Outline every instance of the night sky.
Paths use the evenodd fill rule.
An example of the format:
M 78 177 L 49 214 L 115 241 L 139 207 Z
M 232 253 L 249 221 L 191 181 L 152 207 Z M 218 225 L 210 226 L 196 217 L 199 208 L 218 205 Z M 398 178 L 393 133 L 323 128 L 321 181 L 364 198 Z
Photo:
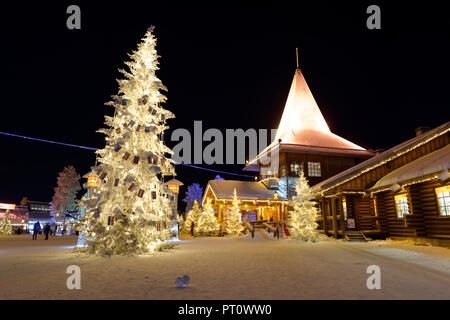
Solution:
M 104 136 L 95 131 L 103 126 L 104 114 L 112 114 L 113 108 L 103 105 L 117 90 L 118 68 L 123 68 L 128 53 L 134 50 L 150 25 L 155 25 L 160 59 L 159 77 L 168 88 L 166 108 L 174 112 L 177 118 L 170 120 L 165 142 L 173 146 L 169 139 L 172 129 L 181 128 L 192 130 L 194 120 L 202 120 L 204 130 L 211 128 L 276 128 L 280 119 L 295 69 L 295 48 L 299 47 L 301 69 L 325 118 L 333 132 L 366 148 L 388 148 L 414 136 L 414 129 L 420 126 L 435 127 L 449 120 L 450 26 L 447 10 L 429 1 L 419 6 L 402 1 L 395 7 L 375 1 L 349 4 L 317 2 L 314 7 L 299 2 L 276 7 L 267 5 L 219 6 L 170 3 L 163 7 L 156 6 L 154 1 L 121 1 L 120 5 L 73 1 L 56 4 L 44 4 L 39 2 L 2 5 L 2 87 L 0 131 L 92 147 L 104 147 Z M 67 165 L 73 165 L 81 175 L 89 171 L 95 160 L 94 152 L 0 135 L 0 202 L 18 203 L 23 196 L 35 201 L 51 201 L 58 173 Z M 188 185 L 197 181 L 203 186 L 217 174 L 177 166 L 178 179 Z M 368 30 L 366 26 L 368 4 L 379 4 L 382 12 L 382 30 Z M 81 30 L 67 30 L 66 25 L 66 7 L 77 3 L 81 8 Z M 223 165 L 208 167 L 242 174 L 242 165 L 228 166 Z M 227 179 L 237 179 L 232 176 L 222 175 Z

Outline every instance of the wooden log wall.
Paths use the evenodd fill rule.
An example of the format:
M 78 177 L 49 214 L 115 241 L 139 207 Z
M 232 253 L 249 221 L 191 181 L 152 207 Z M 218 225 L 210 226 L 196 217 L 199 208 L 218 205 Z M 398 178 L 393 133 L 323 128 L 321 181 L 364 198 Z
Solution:
M 383 215 L 384 214 L 386 218 L 387 230 L 389 236 L 412 237 L 416 237 L 417 235 L 415 229 L 406 227 L 404 219 L 398 219 L 394 199 L 394 195 L 390 192 L 386 191 L 388 192 L 379 193 L 376 195 L 383 199 L 384 203 L 384 210 Z M 378 212 L 381 213 L 381 210 Z
M 358 230 L 375 230 L 374 225 L 375 222 L 373 220 L 365 219 L 363 218 L 373 216 L 370 203 L 371 201 L 370 197 L 352 196 L 353 204 L 356 215 L 355 216 L 356 220 L 355 223 Z
M 347 190 L 365 190 L 369 186 L 390 172 L 399 168 L 410 162 L 411 162 L 425 155 L 444 147 L 450 143 L 450 136 L 448 133 L 440 136 L 400 156 L 395 159 L 364 174 L 342 185 L 342 189 Z
M 420 209 L 423 215 L 425 232 L 427 237 L 445 239 L 450 239 L 450 216 L 440 216 L 435 192 L 435 188 L 443 186 L 436 180 L 433 180 L 415 185 L 414 191 L 413 195 L 421 200 L 419 201 L 414 201 L 415 208 Z
M 385 198 L 382 196 L 376 195 L 376 203 L 378 215 L 380 217 L 379 221 L 380 225 L 380 231 L 388 233 L 388 225 L 386 213 L 386 207 Z

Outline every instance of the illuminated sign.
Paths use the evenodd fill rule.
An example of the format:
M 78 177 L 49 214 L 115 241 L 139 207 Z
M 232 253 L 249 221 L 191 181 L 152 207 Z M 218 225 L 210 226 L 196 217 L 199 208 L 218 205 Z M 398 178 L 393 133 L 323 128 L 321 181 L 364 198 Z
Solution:
M 0 203 L 0 209 L 15 210 L 16 206 L 15 204 Z

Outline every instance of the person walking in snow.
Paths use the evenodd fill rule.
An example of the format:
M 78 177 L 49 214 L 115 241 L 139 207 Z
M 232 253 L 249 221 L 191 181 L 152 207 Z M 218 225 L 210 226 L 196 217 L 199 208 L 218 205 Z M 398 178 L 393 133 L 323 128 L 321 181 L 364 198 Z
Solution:
M 40 223 L 38 221 L 34 224 L 33 229 L 33 235 L 32 239 L 35 240 L 37 240 L 37 236 L 39 232 L 41 229 Z
M 49 223 L 47 223 L 44 228 L 43 231 L 45 235 L 45 240 L 48 240 L 48 236 L 50 232 L 50 227 Z
M 191 225 L 191 235 L 193 238 L 194 234 L 194 222 L 192 222 Z

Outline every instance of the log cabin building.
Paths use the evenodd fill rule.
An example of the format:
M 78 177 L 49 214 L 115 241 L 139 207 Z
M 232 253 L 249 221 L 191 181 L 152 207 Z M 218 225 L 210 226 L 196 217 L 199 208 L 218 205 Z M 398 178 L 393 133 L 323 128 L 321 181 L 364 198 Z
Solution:
M 259 180 L 269 188 L 277 190 L 280 195 L 288 199 L 292 196 L 295 179 L 302 170 L 312 186 L 373 156 L 373 152 L 351 142 L 331 132 L 312 94 L 299 67 L 295 72 L 286 103 L 277 131 L 274 141 L 255 158 L 246 164 L 244 171 L 257 171 Z M 274 155 L 278 155 L 278 161 L 266 161 Z
M 412 238 L 418 241 L 441 243 L 450 243 L 450 148 L 449 144 L 450 121 L 436 128 L 427 131 L 422 128 L 416 129 L 416 137 L 402 143 L 313 186 L 314 190 L 320 192 L 319 201 L 322 214 L 321 229 L 335 237 L 348 236 L 349 231 L 357 231 L 368 237 Z
M 237 197 L 239 200 L 239 206 L 243 220 L 255 221 L 256 220 L 277 221 L 286 219 L 288 200 L 279 196 L 276 190 L 271 190 L 261 183 L 254 181 L 220 180 L 210 180 L 205 190 L 202 202 L 202 206 L 210 199 L 213 208 L 217 216 L 219 222 L 222 222 L 227 211 L 231 210 L 234 190 L 236 190 Z
M 236 188 L 237 195 L 240 202 L 243 219 L 254 220 L 258 219 L 278 221 L 287 219 L 287 204 L 293 193 L 295 180 L 302 170 L 311 184 L 316 184 L 373 156 L 374 153 L 331 132 L 312 94 L 300 69 L 298 67 L 295 72 L 287 99 L 274 142 L 265 149 L 254 159 L 246 164 L 244 170 L 258 172 L 257 181 L 209 180 L 202 201 L 203 205 L 209 198 L 220 221 L 225 213 L 231 206 L 234 188 Z M 267 163 L 263 158 L 277 155 L 278 160 Z

